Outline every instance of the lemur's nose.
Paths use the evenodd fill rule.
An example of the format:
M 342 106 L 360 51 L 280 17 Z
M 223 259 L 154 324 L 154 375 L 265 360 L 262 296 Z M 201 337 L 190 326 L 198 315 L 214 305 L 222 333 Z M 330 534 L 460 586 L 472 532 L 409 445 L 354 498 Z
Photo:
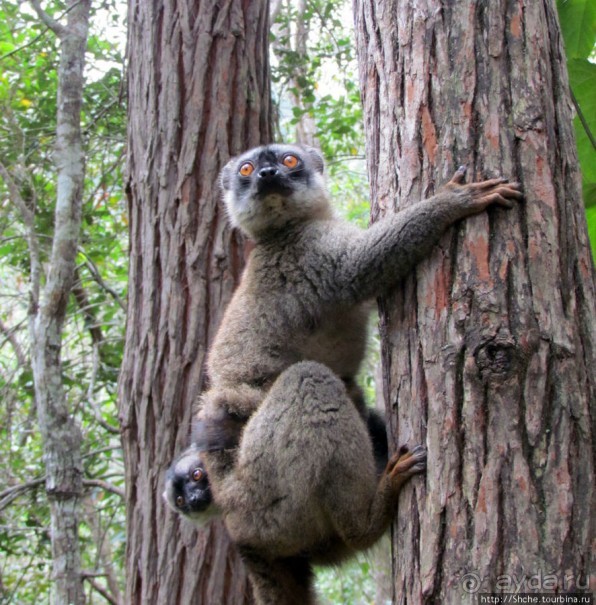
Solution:
M 274 166 L 265 166 L 259 170 L 258 175 L 260 179 L 264 179 L 265 180 L 270 179 L 278 175 L 278 169 Z

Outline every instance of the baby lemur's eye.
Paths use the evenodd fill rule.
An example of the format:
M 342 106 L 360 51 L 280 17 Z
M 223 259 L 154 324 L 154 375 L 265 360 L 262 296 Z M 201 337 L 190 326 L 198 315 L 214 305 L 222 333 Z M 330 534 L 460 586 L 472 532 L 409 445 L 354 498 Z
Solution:
M 183 496 L 177 496 L 175 502 L 177 507 L 181 508 L 184 505 L 185 501 Z
M 289 154 L 283 157 L 283 164 L 287 167 L 291 169 L 296 167 L 297 166 L 299 161 L 297 157 L 291 154 Z
M 196 468 L 192 473 L 192 479 L 196 482 L 200 481 L 204 476 L 203 470 L 200 468 Z
M 239 172 L 241 175 L 246 177 L 251 175 L 254 170 L 254 167 L 252 163 L 248 162 L 247 162 L 243 164 L 242 164 L 239 170 Z

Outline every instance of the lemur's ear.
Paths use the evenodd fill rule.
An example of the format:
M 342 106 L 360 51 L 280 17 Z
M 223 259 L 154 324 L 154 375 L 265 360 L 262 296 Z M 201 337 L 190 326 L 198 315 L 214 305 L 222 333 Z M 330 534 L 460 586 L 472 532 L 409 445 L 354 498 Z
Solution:
M 231 187 L 233 168 L 236 162 L 236 158 L 234 157 L 225 165 L 220 174 L 220 185 L 224 191 L 228 191 Z
M 314 167 L 319 173 L 323 174 L 324 172 L 325 165 L 323 157 L 320 152 L 316 148 L 308 146 L 302 145 L 299 147 L 306 152 L 313 163 Z

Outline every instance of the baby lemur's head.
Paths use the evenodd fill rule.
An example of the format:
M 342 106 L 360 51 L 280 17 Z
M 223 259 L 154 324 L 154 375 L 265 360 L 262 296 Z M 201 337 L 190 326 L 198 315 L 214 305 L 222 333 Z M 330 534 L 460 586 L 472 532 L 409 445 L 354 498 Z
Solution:
M 290 224 L 305 220 L 331 217 L 331 210 L 326 187 L 323 176 L 324 164 L 322 156 L 313 148 L 292 145 L 273 144 L 252 149 L 233 159 L 226 165 L 221 174 L 221 182 L 228 213 L 233 225 L 240 228 L 252 238 L 257 239 L 271 232 L 285 228 Z
M 213 499 L 207 471 L 203 459 L 202 452 L 218 451 L 236 448 L 246 420 L 221 409 L 216 411 L 210 418 L 195 417 L 192 429 L 192 445 L 180 454 L 171 465 L 166 474 L 163 498 L 173 511 L 183 515 L 198 526 L 202 526 L 215 517 L 220 516 L 220 511 Z
M 195 446 L 191 446 L 178 457 L 167 471 L 165 487 L 163 494 L 164 499 L 171 509 L 183 515 L 200 527 L 219 514 L 219 510 L 213 502 L 208 476 L 199 451 Z

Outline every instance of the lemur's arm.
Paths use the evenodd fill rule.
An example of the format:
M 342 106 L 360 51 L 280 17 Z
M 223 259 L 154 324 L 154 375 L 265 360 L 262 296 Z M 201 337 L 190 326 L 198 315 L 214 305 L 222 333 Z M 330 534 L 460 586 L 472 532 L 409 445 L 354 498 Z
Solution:
M 515 200 L 521 200 L 522 196 L 517 183 L 508 183 L 505 179 L 499 178 L 471 184 L 463 184 L 465 170 L 462 166 L 438 194 L 376 223 L 366 230 L 359 231 L 339 225 L 337 230 L 322 231 L 320 241 L 321 259 L 317 271 L 329 270 L 329 278 L 323 281 L 329 285 L 328 295 L 349 303 L 367 299 L 381 294 L 395 285 L 412 270 L 414 266 L 428 254 L 449 226 L 461 219 L 482 212 L 493 203 L 511 209 Z

